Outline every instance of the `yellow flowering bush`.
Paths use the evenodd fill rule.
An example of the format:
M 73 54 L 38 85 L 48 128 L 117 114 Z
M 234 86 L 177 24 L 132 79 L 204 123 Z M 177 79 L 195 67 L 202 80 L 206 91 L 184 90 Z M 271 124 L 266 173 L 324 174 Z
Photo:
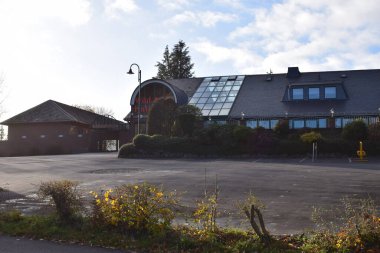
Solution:
M 216 223 L 218 199 L 216 194 L 214 194 L 209 197 L 206 197 L 202 200 L 197 203 L 197 208 L 194 213 L 193 215 L 194 217 L 194 221 L 202 226 L 205 232 L 206 231 L 214 232 L 217 228 Z
M 178 202 L 176 193 L 172 192 L 164 193 L 161 188 L 145 183 L 141 184 L 132 184 L 119 186 L 114 189 L 110 189 L 102 193 L 91 192 L 94 198 L 94 216 L 95 221 L 116 227 L 124 231 L 137 232 L 157 232 L 168 227 L 175 216 L 174 209 Z

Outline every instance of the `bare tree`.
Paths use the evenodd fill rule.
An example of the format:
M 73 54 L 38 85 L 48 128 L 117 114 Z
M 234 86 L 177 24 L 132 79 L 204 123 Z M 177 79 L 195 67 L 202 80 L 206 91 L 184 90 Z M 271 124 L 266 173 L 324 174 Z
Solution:
M 87 105 L 81 105 L 75 104 L 77 105 L 73 105 L 73 106 L 78 108 L 81 109 L 95 113 L 105 116 L 114 116 L 114 113 L 112 109 L 99 106 Z
M 5 99 L 4 90 L 4 77 L 1 73 L 0 76 L 0 119 L 1 117 L 4 112 L 3 103 Z
M 3 103 L 5 99 L 4 90 L 4 77 L 1 73 L 0 76 L 0 119 L 4 111 Z M 0 127 L 0 141 L 2 141 L 6 139 L 6 131 L 2 125 Z

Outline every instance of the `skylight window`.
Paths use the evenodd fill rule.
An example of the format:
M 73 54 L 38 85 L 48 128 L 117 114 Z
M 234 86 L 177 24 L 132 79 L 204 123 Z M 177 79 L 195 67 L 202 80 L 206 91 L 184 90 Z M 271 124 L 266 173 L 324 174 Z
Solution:
M 201 109 L 203 116 L 226 116 L 228 115 L 233 104 L 239 91 L 245 76 L 225 76 L 219 77 L 205 78 L 193 96 L 190 100 L 189 104 L 193 105 Z

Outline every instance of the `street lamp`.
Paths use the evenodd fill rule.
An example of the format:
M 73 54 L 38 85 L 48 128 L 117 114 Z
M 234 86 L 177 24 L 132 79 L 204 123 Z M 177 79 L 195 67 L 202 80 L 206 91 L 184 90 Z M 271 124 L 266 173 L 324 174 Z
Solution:
M 138 105 L 138 121 L 137 119 L 138 127 L 138 134 L 140 134 L 140 126 L 141 102 L 141 71 L 139 65 L 135 63 L 131 64 L 129 71 L 128 70 L 127 74 L 134 74 L 134 72 L 132 70 L 132 66 L 136 66 L 138 69 L 138 76 L 139 88 Z
M 330 126 L 331 128 L 335 128 L 336 125 L 334 119 L 334 114 L 335 112 L 333 108 L 331 108 L 330 111 L 331 117 L 331 121 L 329 122 L 331 122 Z
M 241 112 L 241 120 L 244 120 L 245 118 L 245 113 L 243 112 Z

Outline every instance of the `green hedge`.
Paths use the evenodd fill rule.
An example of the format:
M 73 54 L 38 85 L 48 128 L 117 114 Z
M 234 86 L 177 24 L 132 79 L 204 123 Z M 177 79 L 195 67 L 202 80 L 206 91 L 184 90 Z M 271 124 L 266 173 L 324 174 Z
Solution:
M 312 147 L 310 143 L 306 143 L 299 138 L 303 134 L 308 133 L 309 129 L 305 129 L 297 131 L 289 131 L 288 135 L 281 137 L 273 131 L 262 128 L 252 129 L 244 126 L 230 125 L 215 125 L 200 129 L 194 132 L 192 137 L 168 137 L 160 135 L 155 135 L 151 136 L 142 134 L 136 136 L 131 143 L 122 146 L 119 152 L 119 157 L 131 157 L 142 156 L 165 157 L 190 155 L 201 156 L 224 156 L 247 155 L 304 155 L 312 153 Z M 351 141 L 345 140 L 339 137 L 340 133 L 326 131 L 322 136 L 329 135 L 318 140 L 318 154 L 341 154 L 355 156 L 358 148 L 358 143 Z M 380 155 L 380 143 L 375 141 L 364 141 L 364 148 L 368 155 Z

